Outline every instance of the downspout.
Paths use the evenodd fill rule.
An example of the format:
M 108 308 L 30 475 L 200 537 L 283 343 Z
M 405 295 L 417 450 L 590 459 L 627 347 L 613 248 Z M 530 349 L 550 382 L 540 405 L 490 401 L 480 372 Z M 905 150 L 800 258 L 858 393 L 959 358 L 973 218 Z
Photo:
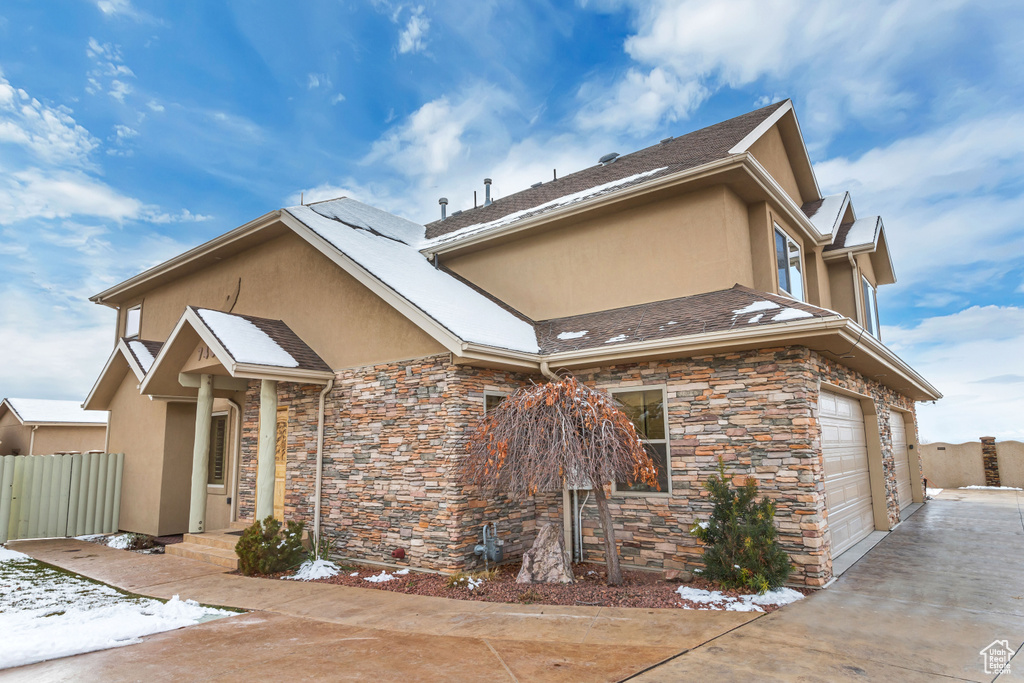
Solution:
M 315 488 L 314 533 L 313 542 L 320 544 L 321 491 L 323 456 L 325 409 L 325 403 L 326 395 L 333 389 L 335 379 L 331 378 L 319 395 L 317 446 L 317 458 Z
M 238 491 L 238 474 L 241 464 L 241 443 L 242 413 L 241 406 L 235 400 L 228 398 L 229 407 L 235 411 L 235 433 L 232 448 L 234 455 L 233 467 L 231 469 L 231 474 L 232 482 L 230 488 L 232 505 L 231 506 L 230 517 L 232 522 L 237 521 Z
M 856 322 L 863 327 L 862 321 L 866 322 L 863 314 L 860 290 L 860 282 L 858 276 L 858 268 L 855 260 L 851 252 L 847 252 L 847 258 L 851 268 L 851 272 L 854 290 L 855 310 L 857 317 Z
M 572 528 L 573 522 L 573 512 L 572 499 L 567 483 L 563 483 L 562 497 L 563 511 L 563 539 L 564 547 L 569 556 L 571 561 L 572 556 L 573 538 Z M 555 373 L 551 371 L 547 361 L 540 362 L 540 371 L 548 380 L 556 382 L 561 380 Z
M 32 428 L 30 435 L 30 442 L 29 451 L 28 455 L 33 455 L 34 445 L 34 440 L 36 431 L 40 425 L 37 425 Z

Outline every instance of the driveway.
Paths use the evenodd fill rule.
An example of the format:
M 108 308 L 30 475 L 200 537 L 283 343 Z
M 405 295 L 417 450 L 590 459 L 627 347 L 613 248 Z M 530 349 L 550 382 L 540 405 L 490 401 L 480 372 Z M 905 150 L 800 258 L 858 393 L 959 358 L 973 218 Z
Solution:
M 985 673 L 979 652 L 995 640 L 1008 640 L 1011 649 L 1019 652 L 1024 642 L 1024 496 L 1019 491 L 945 491 L 907 519 L 827 589 L 810 598 L 760 618 L 635 677 L 640 681 L 717 680 L 896 681 L 941 680 L 993 681 L 997 677 Z M 999 681 L 1024 681 L 1024 653 L 1011 661 L 1011 673 L 998 677 Z
M 212 604 L 245 607 L 259 611 L 146 638 L 141 644 L 52 661 L 3 672 L 5 680 L 275 680 L 279 679 L 597 681 L 763 680 L 954 680 L 993 681 L 984 671 L 979 651 L 995 640 L 1008 640 L 1011 648 L 1020 651 L 1024 637 L 1024 499 L 1015 492 L 957 491 L 943 493 L 899 526 L 828 589 L 771 614 L 510 605 L 454 601 L 334 586 L 248 579 L 180 558 L 139 556 L 75 541 L 22 542 L 14 547 L 35 557 L 149 596 L 166 597 L 176 593 Z M 998 680 L 1024 680 L 1023 654 L 1011 662 L 1012 673 Z

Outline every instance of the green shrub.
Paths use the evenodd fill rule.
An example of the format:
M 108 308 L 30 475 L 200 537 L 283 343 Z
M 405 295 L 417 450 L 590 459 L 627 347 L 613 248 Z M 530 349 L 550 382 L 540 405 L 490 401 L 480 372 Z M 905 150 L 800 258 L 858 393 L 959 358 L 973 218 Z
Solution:
M 757 501 L 758 488 L 753 477 L 748 477 L 743 487 L 732 487 L 732 477 L 727 477 L 724 464 L 720 458 L 718 475 L 712 475 L 705 484 L 714 505 L 710 520 L 694 526 L 691 532 L 705 544 L 703 559 L 705 566 L 703 576 L 729 589 L 752 589 L 762 593 L 782 586 L 791 572 L 789 557 L 778 542 L 774 519 L 775 507 L 773 501 L 767 498 Z
M 309 537 L 309 547 L 307 551 L 307 559 L 312 562 L 319 560 L 331 560 L 330 556 L 333 551 L 333 542 L 330 536 L 322 531 L 318 536 L 311 533 Z
M 300 522 L 288 522 L 286 528 L 282 531 L 281 524 L 271 516 L 267 516 L 262 522 L 258 520 L 243 532 L 242 536 L 234 549 L 239 558 L 239 571 L 248 577 L 257 574 L 271 574 L 285 571 L 299 565 L 306 555 L 302 542 L 304 524 Z

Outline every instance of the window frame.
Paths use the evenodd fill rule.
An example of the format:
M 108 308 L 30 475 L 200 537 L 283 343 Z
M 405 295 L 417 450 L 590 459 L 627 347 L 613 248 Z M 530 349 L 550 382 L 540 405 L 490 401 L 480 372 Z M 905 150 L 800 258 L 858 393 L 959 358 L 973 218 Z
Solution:
M 659 390 L 662 394 L 662 400 L 665 435 L 665 439 L 652 439 L 642 438 L 643 443 L 664 444 L 665 448 L 665 459 L 667 490 L 661 491 L 637 491 L 619 490 L 616 482 L 612 481 L 612 495 L 616 497 L 672 497 L 672 464 L 670 439 L 669 406 L 667 398 L 667 384 L 640 385 L 611 387 L 605 389 L 614 397 L 618 394 L 625 393 L 636 393 Z
M 126 309 L 124 323 L 124 337 L 127 339 L 141 339 L 142 304 L 140 303 Z M 132 312 L 138 310 L 138 317 L 137 328 L 134 334 L 129 334 L 128 332 L 129 320 Z
M 863 302 L 864 328 L 873 336 L 881 342 L 880 327 L 880 322 L 877 298 L 877 286 L 873 285 L 865 275 L 861 274 L 861 284 L 862 282 L 861 294 Z
M 509 392 L 505 392 L 494 390 L 485 390 L 483 394 L 483 403 L 484 413 L 485 417 L 487 413 L 487 399 L 490 397 L 498 397 L 501 399 L 507 398 L 510 394 Z
M 230 417 L 229 411 L 217 411 L 212 414 L 210 437 L 210 446 L 209 461 L 207 475 L 207 489 L 209 493 L 220 494 L 226 493 L 228 477 L 228 459 L 229 439 Z M 223 484 L 210 483 L 210 475 L 213 464 L 214 454 L 213 441 L 215 433 L 213 422 L 219 418 L 224 418 L 223 447 L 222 451 L 223 463 L 222 467 L 223 475 Z
M 801 302 L 807 302 L 806 283 L 806 261 L 804 257 L 804 249 L 795 238 L 790 235 L 779 223 L 773 221 L 773 257 L 776 261 L 775 274 L 779 292 Z M 779 277 L 780 265 L 778 261 L 779 253 L 777 242 L 777 236 L 782 236 L 785 250 L 785 266 L 789 283 L 792 288 L 791 257 L 790 245 L 795 246 L 799 252 L 799 270 L 801 290 L 799 294 L 794 293 L 783 287 L 783 283 Z

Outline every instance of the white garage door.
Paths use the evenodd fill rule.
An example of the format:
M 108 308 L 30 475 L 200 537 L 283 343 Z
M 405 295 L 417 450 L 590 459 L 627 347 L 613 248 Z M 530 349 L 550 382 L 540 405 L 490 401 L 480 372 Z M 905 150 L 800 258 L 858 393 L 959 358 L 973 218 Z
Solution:
M 874 530 L 867 451 L 862 410 L 858 400 L 821 390 L 819 405 L 825 473 L 825 490 L 833 557 L 837 556 Z
M 890 416 L 892 446 L 895 463 L 895 472 L 897 484 L 897 493 L 899 504 L 901 510 L 913 502 L 911 476 L 910 454 L 907 443 L 905 423 L 902 413 L 891 411 Z

